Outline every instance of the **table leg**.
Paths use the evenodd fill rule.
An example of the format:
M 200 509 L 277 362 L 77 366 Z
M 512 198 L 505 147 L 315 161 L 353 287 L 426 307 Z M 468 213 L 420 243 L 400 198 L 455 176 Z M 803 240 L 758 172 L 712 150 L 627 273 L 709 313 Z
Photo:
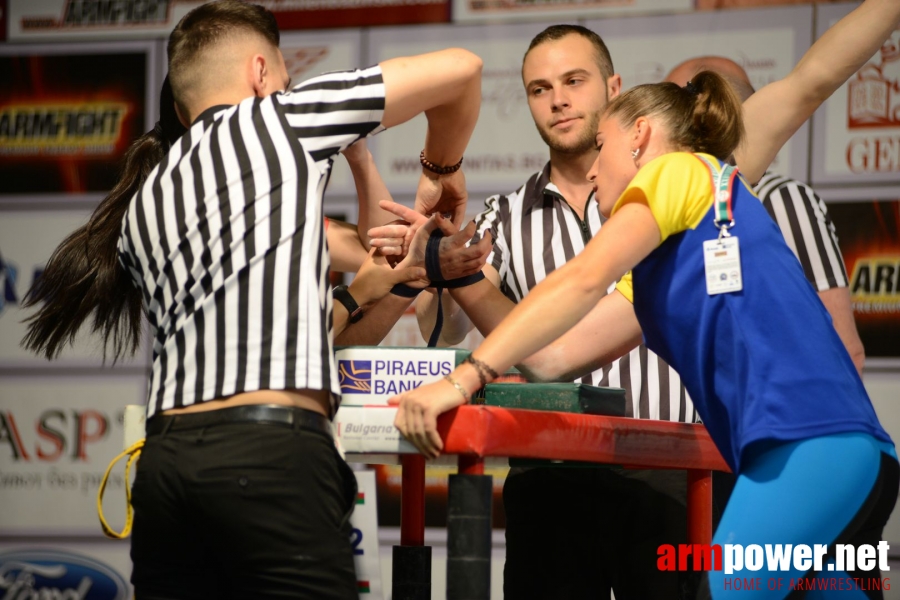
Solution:
M 710 544 L 712 540 L 712 472 L 707 470 L 689 469 L 687 473 L 687 478 L 688 544 Z

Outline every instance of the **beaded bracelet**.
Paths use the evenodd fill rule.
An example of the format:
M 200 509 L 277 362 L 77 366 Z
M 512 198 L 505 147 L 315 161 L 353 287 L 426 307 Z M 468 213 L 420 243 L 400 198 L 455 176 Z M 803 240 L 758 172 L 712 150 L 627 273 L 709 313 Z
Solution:
M 453 174 L 460 169 L 463 161 L 462 157 L 455 165 L 449 166 L 440 166 L 433 163 L 426 158 L 423 150 L 420 154 L 420 163 L 427 170 L 439 175 Z
M 482 387 L 484 387 L 488 382 L 486 375 L 490 375 L 492 381 L 493 380 L 499 377 L 498 373 L 483 361 L 475 359 L 471 354 L 462 362 L 471 364 L 477 371 Z
M 452 385 L 460 392 L 466 402 L 469 402 L 470 397 L 463 386 L 455 379 L 449 374 L 448 374 L 443 377 Z

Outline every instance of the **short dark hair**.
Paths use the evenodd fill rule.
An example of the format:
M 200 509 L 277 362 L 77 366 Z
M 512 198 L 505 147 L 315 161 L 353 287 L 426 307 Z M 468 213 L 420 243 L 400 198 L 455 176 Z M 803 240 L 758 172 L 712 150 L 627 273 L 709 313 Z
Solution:
M 277 49 L 280 42 L 280 34 L 274 14 L 262 6 L 237 0 L 217 0 L 197 7 L 186 14 L 176 26 L 170 35 L 167 47 L 169 73 L 176 93 L 183 83 L 180 79 L 183 72 L 191 67 L 203 49 L 231 34 L 239 32 L 257 34 Z
M 563 24 L 551 25 L 535 36 L 530 43 L 523 59 L 536 47 L 546 42 L 559 40 L 570 35 L 578 35 L 588 40 L 594 46 L 598 66 L 603 77 L 607 79 L 615 73 L 611 56 L 607 47 L 599 35 L 589 29 L 579 25 Z

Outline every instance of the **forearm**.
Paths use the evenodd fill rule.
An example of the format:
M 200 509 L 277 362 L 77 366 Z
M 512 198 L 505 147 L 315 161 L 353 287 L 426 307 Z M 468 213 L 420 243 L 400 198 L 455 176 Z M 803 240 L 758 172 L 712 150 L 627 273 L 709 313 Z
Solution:
M 367 251 L 370 246 L 367 233 L 370 228 L 383 225 L 395 219 L 392 214 L 381 209 L 378 204 L 380 200 L 394 200 L 376 167 L 374 160 L 370 152 L 366 150 L 361 156 L 347 159 L 353 176 L 358 198 L 359 214 L 357 228 L 357 236 Z
M 333 271 L 354 273 L 358 271 L 367 256 L 367 251 L 363 246 L 355 226 L 341 221 L 333 220 L 328 220 L 326 233 L 331 259 L 331 267 Z
M 647 205 L 632 203 L 621 207 L 580 255 L 552 273 L 529 293 L 496 328 L 474 354 L 500 372 L 530 356 L 568 331 L 596 306 L 611 285 L 655 249 L 660 243 L 660 229 Z
M 865 350 L 858 333 L 853 314 L 849 288 L 841 287 L 825 290 L 819 292 L 819 296 L 831 316 L 836 331 L 848 352 L 858 372 L 861 376 L 865 360 Z
M 455 164 L 462 155 L 477 121 L 481 98 L 481 76 L 482 60 L 468 51 L 456 48 L 410 57 L 392 59 L 381 63 L 386 89 L 386 105 L 383 123 L 387 128 L 406 121 L 421 112 L 425 111 L 428 121 L 428 132 L 426 136 L 425 152 L 428 159 L 438 165 Z
M 389 294 L 368 308 L 363 319 L 343 329 L 341 333 L 335 335 L 335 345 L 341 346 L 360 345 L 377 345 L 381 342 L 412 303 L 413 298 L 405 298 L 393 294 Z M 337 307 L 335 313 L 335 322 L 337 325 Z
M 595 371 L 627 353 L 642 342 L 642 333 L 632 303 L 615 291 L 602 299 L 578 324 L 549 345 L 516 365 L 530 381 L 569 381 Z

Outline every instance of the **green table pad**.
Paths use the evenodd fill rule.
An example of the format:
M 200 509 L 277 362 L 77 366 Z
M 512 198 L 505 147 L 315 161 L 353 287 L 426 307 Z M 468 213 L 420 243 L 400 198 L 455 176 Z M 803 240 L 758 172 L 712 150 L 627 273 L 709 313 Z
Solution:
M 484 392 L 484 404 L 508 408 L 557 411 L 562 412 L 616 416 L 625 416 L 625 391 L 621 388 L 599 387 L 585 384 L 567 383 L 497 383 L 486 385 Z

